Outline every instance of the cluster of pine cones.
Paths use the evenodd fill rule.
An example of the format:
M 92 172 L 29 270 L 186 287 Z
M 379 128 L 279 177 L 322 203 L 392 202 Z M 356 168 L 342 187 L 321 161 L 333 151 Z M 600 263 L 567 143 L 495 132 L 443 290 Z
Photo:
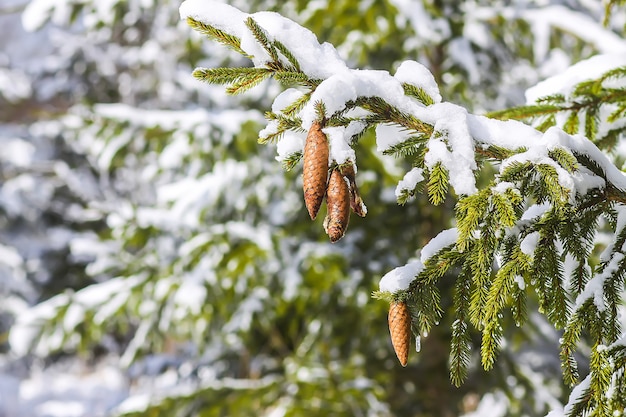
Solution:
M 322 131 L 323 125 L 321 121 L 315 121 L 310 128 L 305 143 L 303 157 L 303 187 L 305 204 L 312 221 L 316 218 L 325 196 L 327 205 L 327 214 L 323 224 L 326 232 L 332 242 L 336 242 L 344 236 L 348 226 L 350 214 L 350 208 L 358 215 L 362 217 L 367 213 L 358 191 L 355 179 L 355 170 L 351 162 L 333 167 L 329 176 L 329 144 L 326 134 Z M 394 303 L 390 307 L 388 322 L 392 343 L 397 356 L 402 366 L 407 366 L 410 342 L 410 331 L 411 319 L 407 305 L 403 302 Z
M 355 171 L 351 162 L 333 167 L 329 177 L 329 144 L 321 122 L 316 120 L 309 130 L 304 147 L 303 160 L 303 185 L 305 205 L 312 220 L 315 219 L 325 197 L 327 205 L 327 215 L 322 224 L 332 243 L 343 237 L 348 226 L 350 214 L 350 207 L 358 215 L 362 217 L 366 214 L 365 207 L 359 194 L 355 179 Z

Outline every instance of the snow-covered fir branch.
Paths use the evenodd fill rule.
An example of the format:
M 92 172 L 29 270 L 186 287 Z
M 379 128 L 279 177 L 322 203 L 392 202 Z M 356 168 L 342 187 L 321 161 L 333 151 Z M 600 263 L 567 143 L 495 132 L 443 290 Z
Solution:
M 219 30 L 224 43 L 234 43 L 266 77 L 271 73 L 283 84 L 297 84 L 276 97 L 267 127 L 261 132 L 261 141 L 278 140 L 279 159 L 290 159 L 290 167 L 303 155 L 307 166 L 306 147 L 314 125 L 321 124 L 329 146 L 328 161 L 321 166 L 332 171 L 346 165 L 357 167 L 355 148 L 366 129 L 375 128 L 378 151 L 404 154 L 413 146 L 416 161 L 397 187 L 397 198 L 403 204 L 424 179 L 433 204 L 443 203 L 449 186 L 455 195 L 457 228 L 446 230 L 422 249 L 422 257 L 383 276 L 378 297 L 409 306 L 412 330 L 416 335 L 427 334 L 442 318 L 439 291 L 435 284 L 449 271 L 456 275 L 459 285 L 454 302 L 456 322 L 451 361 L 459 366 L 452 370 L 452 381 L 461 382 L 466 372 L 469 345 L 468 322 L 482 333 L 481 357 L 484 368 L 490 369 L 503 342 L 502 310 L 510 307 L 518 326 L 527 321 L 526 292 L 536 292 L 541 310 L 555 327 L 566 329 L 562 344 L 562 358 L 567 384 L 577 383 L 577 372 L 573 352 L 582 327 L 588 327 L 595 341 L 591 361 L 589 395 L 573 398 L 566 409 L 608 411 L 604 404 L 612 380 L 607 375 L 605 346 L 623 336 L 616 308 L 624 283 L 623 241 L 626 235 L 622 222 L 612 223 L 617 243 L 600 265 L 592 266 L 591 252 L 596 242 L 598 219 L 612 216 L 626 201 L 626 176 L 592 140 L 599 128 L 594 117 L 586 117 L 585 135 L 567 133 L 550 118 L 541 130 L 514 120 L 504 121 L 472 114 L 461 106 L 443 101 L 433 75 L 418 62 L 404 61 L 395 72 L 349 69 L 330 43 L 319 44 L 312 32 L 277 14 L 265 12 L 247 14 L 221 3 L 186 0 L 180 8 L 181 17 L 195 27 L 202 25 Z M 581 70 L 585 63 L 537 87 L 529 96 L 538 97 L 573 88 L 593 80 Z M 209 82 L 231 84 L 231 92 L 238 92 L 239 84 L 250 88 L 262 80 L 241 67 L 237 77 L 225 77 L 201 68 L 199 78 Z M 621 55 L 594 60 L 596 75 L 608 79 L 621 65 Z M 487 186 L 476 181 L 487 165 L 497 170 Z M 564 269 L 563 259 L 568 256 L 576 267 Z M 332 221 L 329 184 L 327 200 Z M 624 407 L 618 400 L 610 407 Z M 530 111 L 546 111 L 539 106 Z M 284 76 L 285 71 L 300 75 Z M 620 80 L 613 88 L 621 88 Z

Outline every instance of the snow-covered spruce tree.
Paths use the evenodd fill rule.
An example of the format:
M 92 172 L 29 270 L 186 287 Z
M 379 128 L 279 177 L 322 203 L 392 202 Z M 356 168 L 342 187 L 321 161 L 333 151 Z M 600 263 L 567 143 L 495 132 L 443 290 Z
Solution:
M 467 382 L 458 389 L 451 387 L 446 368 L 450 327 L 454 318 L 453 297 L 441 297 L 442 321 L 431 331 L 419 355 L 412 354 L 406 368 L 398 367 L 384 327 L 386 303 L 366 303 L 382 274 L 415 255 L 415 249 L 449 225 L 455 199 L 431 206 L 427 193 L 417 193 L 410 204 L 398 207 L 393 190 L 405 171 L 411 170 L 412 158 L 396 158 L 377 151 L 373 128 L 361 136 L 355 151 L 358 162 L 357 183 L 369 209 L 366 218 L 351 217 L 348 234 L 337 244 L 329 244 L 322 226 L 324 208 L 316 223 L 308 222 L 300 185 L 300 166 L 285 174 L 273 160 L 273 148 L 255 145 L 261 112 L 223 111 L 234 106 L 267 109 L 281 86 L 265 82 L 245 95 L 227 99 L 219 86 L 199 86 L 190 75 L 192 67 L 248 66 L 247 59 L 212 45 L 177 19 L 180 1 L 131 0 L 122 2 L 32 0 L 24 15 L 24 25 L 32 29 L 44 23 L 43 37 L 57 46 L 53 59 L 38 59 L 21 71 L 30 78 L 36 100 L 62 98 L 52 113 L 31 108 L 27 120 L 52 119 L 25 123 L 19 136 L 28 143 L 34 134 L 47 143 L 64 144 L 61 156 L 70 166 L 45 160 L 47 184 L 28 179 L 42 174 L 39 162 L 14 168 L 15 152 L 3 166 L 0 203 L 18 216 L 7 216 L 3 244 L 17 249 L 29 269 L 25 276 L 36 281 L 43 272 L 54 285 L 34 301 L 2 304 L 18 319 L 11 333 L 9 361 L 29 350 L 56 369 L 59 356 L 80 367 L 80 376 L 101 359 L 118 364 L 128 379 L 127 400 L 117 411 L 129 415 L 222 415 L 225 408 L 238 415 L 269 413 L 296 415 L 455 415 L 471 411 L 482 397 L 478 414 L 486 406 L 500 415 L 541 415 L 566 399 L 561 388 L 555 330 L 544 327 L 541 314 L 532 314 L 524 327 L 504 326 L 505 340 L 496 368 L 487 374 L 474 365 L 478 351 L 473 349 Z M 621 50 L 626 42 L 614 33 L 621 30 L 619 17 L 602 29 L 602 4 L 585 0 L 444 2 L 413 0 L 284 2 L 235 0 L 227 3 L 249 10 L 273 9 L 299 22 L 333 44 L 351 67 L 394 68 L 407 56 L 427 65 L 439 84 L 441 95 L 474 111 L 493 110 L 522 99 L 525 87 L 593 54 Z M 52 228 L 38 221 L 32 233 L 63 244 L 61 256 L 38 259 L 19 219 L 48 204 L 52 209 L 37 220 L 53 220 Z M 88 261 L 86 270 L 74 267 L 70 274 L 48 268 L 49 262 Z M 51 186 L 81 195 L 78 205 L 61 193 L 40 194 Z M 447 294 L 456 281 L 448 277 L 437 282 L 441 294 Z M 9 281 L 20 282 L 21 265 L 9 273 Z M 21 107 L 0 105 L 0 114 L 13 113 Z M 59 233 L 61 222 L 81 231 Z M 471 327 L 472 344 L 480 343 L 479 334 Z M 487 169 L 476 184 L 492 179 Z M 52 393 L 42 389 L 39 400 L 46 401 Z M 15 133 L 7 132 L 5 137 L 13 147 Z M 1 262 L 19 259 L 9 253 Z M 587 374 L 585 361 L 581 361 L 581 375 Z M 15 189 L 28 198 L 17 200 Z
M 470 327 L 481 331 L 481 364 L 487 371 L 493 367 L 502 344 L 505 325 L 523 326 L 528 320 L 530 301 L 536 298 L 539 312 L 556 328 L 564 331 L 559 345 L 564 381 L 574 387 L 563 414 L 608 416 L 623 412 L 626 402 L 626 339 L 621 326 L 620 307 L 626 269 L 623 247 L 626 243 L 626 177 L 601 149 L 611 151 L 624 131 L 626 61 L 622 55 L 602 56 L 577 64 L 556 81 L 537 87 L 537 104 L 497 114 L 502 117 L 544 117 L 536 129 L 516 121 L 503 121 L 468 113 L 464 108 L 442 100 L 432 74 L 417 62 L 405 61 L 393 76 L 384 71 L 350 70 L 329 43 L 320 45 L 312 33 L 280 15 L 263 12 L 250 15 L 220 3 L 188 0 L 181 6 L 181 15 L 195 29 L 252 60 L 254 67 L 222 68 L 197 68 L 193 76 L 208 83 L 228 85 L 228 93 L 240 94 L 271 77 L 290 87 L 279 95 L 266 116 L 270 123 L 260 134 L 260 143 L 276 142 L 280 160 L 291 169 L 303 158 L 304 194 L 310 216 L 314 218 L 324 194 L 329 207 L 324 226 L 332 242 L 340 239 L 349 224 L 348 204 L 357 215 L 366 213 L 358 192 L 358 163 L 354 151 L 366 130 L 375 128 L 378 151 L 411 158 L 413 166 L 397 187 L 398 202 L 405 204 L 417 193 L 426 192 L 435 206 L 451 195 L 456 201 L 456 227 L 443 231 L 422 248 L 419 257 L 385 275 L 375 296 L 391 303 L 389 323 L 399 359 L 405 365 L 410 330 L 418 341 L 440 323 L 443 315 L 442 298 L 453 298 L 454 314 L 450 344 L 450 379 L 458 386 L 466 379 L 471 352 Z M 577 354 L 584 354 L 586 341 L 590 346 L 588 374 L 579 380 Z M 452 280 L 449 293 L 441 294 L 439 281 Z M 477 176 L 493 174 L 486 186 L 477 186 Z

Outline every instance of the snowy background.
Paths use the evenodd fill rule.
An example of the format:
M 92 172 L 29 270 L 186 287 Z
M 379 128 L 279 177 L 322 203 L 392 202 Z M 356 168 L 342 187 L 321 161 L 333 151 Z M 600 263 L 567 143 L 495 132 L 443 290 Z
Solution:
M 338 247 L 325 243 L 319 224 L 311 225 L 304 215 L 298 172 L 285 173 L 277 160 L 299 146 L 286 140 L 277 147 L 256 145 L 257 133 L 266 126 L 263 116 L 281 90 L 276 83 L 264 83 L 243 97 L 226 97 L 222 88 L 199 83 L 189 75 L 196 66 L 246 65 L 243 59 L 192 32 L 179 16 L 179 2 L 150 0 L 96 1 L 1 0 L 0 9 L 0 263 L 0 417 L 140 415 L 154 409 L 172 413 L 178 400 L 188 415 L 194 414 L 191 398 L 201 395 L 221 406 L 222 392 L 242 393 L 233 409 L 259 409 L 251 398 L 260 397 L 264 415 L 281 415 L 287 410 L 331 410 L 349 415 L 387 415 L 424 412 L 411 396 L 421 391 L 423 372 L 441 373 L 442 386 L 447 387 L 448 371 L 430 368 L 425 357 L 436 363 L 437 333 L 422 341 L 422 351 L 405 372 L 397 369 L 386 331 L 385 308 L 369 297 L 377 287 L 401 288 L 420 263 L 394 270 L 449 224 L 449 217 L 420 200 L 398 208 L 395 196 L 422 180 L 422 174 L 379 152 L 402 140 L 402 132 L 376 131 L 388 141 L 370 139 L 371 150 L 346 151 L 335 159 L 360 157 L 359 180 L 370 212 L 365 220 L 354 220 L 349 234 Z M 431 78 L 423 84 L 436 100 L 462 104 L 473 114 L 520 104 L 549 93 L 564 92 L 584 76 L 595 76 L 626 61 L 626 41 L 619 35 L 626 13 L 616 13 L 607 29 L 601 25 L 604 8 L 596 1 L 516 1 L 504 7 L 476 0 L 434 11 L 419 0 L 394 0 L 375 2 L 312 2 L 228 1 L 248 13 L 272 8 L 312 30 L 320 40 L 333 42 L 340 56 L 333 66 L 307 68 L 321 77 L 341 71 L 344 59 L 350 68 L 384 69 L 405 82 L 414 71 Z M 545 415 L 551 409 L 560 410 L 566 396 L 560 383 L 555 332 L 536 316 L 534 326 L 504 358 L 504 383 L 477 373 L 459 395 L 466 416 Z M 457 192 L 472 192 L 471 163 L 456 165 Z M 456 230 L 450 229 L 422 251 L 422 261 L 451 239 Z M 420 218 L 421 229 L 406 231 L 405 218 Z M 326 88 L 352 82 L 347 72 Z M 373 73 L 370 88 L 379 88 L 384 77 Z M 444 103 L 438 113 L 465 112 Z M 435 403 L 446 403 L 444 394 L 429 394 Z M 596 55 L 595 59 L 572 69 L 572 64 Z M 562 77 L 532 87 L 551 76 L 565 73 Z M 426 67 L 401 64 L 411 58 Z M 335 96 L 337 107 L 350 98 Z M 433 153 L 433 161 L 446 157 Z

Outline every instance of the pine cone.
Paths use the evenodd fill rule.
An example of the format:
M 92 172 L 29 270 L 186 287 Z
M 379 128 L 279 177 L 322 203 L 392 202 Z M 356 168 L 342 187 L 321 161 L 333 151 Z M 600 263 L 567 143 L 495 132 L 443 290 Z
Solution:
M 319 121 L 315 121 L 312 125 L 308 133 L 304 147 L 303 160 L 303 187 L 305 204 L 312 220 L 315 219 L 323 201 L 327 183 L 328 171 L 329 148 L 327 137 L 322 131 L 322 126 Z
M 360 196 L 356 182 L 355 175 L 354 165 L 350 163 L 340 166 L 341 174 L 347 179 L 349 184 L 350 198 L 350 205 L 352 209 L 357 215 L 361 217 L 365 217 L 367 210 Z
M 335 242 L 344 236 L 346 230 L 348 225 L 350 213 L 350 200 L 348 186 L 346 181 L 338 169 L 332 171 L 328 184 L 326 195 L 326 200 L 328 213 L 324 223 L 325 230 L 329 237 L 331 242 Z
M 388 317 L 388 323 L 393 347 L 400 362 L 403 367 L 407 366 L 410 343 L 410 334 L 411 320 L 408 308 L 405 302 L 394 302 L 390 305 L 390 309 Z

